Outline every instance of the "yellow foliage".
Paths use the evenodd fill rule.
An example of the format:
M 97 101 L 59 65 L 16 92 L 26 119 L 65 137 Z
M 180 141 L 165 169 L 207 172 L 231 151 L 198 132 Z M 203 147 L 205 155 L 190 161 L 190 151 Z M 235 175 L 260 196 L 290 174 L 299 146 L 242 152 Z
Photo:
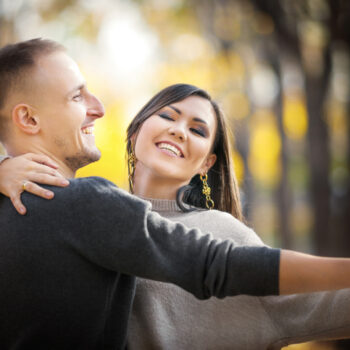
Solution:
M 195 63 L 189 63 L 185 64 L 173 64 L 175 65 L 167 64 L 161 65 L 159 68 L 160 86 L 165 86 L 176 83 L 185 83 L 192 84 L 205 89 L 210 90 L 211 82 L 211 72 L 207 68 L 205 64 Z
M 107 106 L 105 117 L 95 123 L 95 130 L 96 144 L 101 151 L 102 155 L 101 159 L 97 162 L 89 165 L 83 168 L 78 171 L 78 177 L 93 176 L 101 176 L 106 178 L 124 188 L 127 188 L 127 170 L 125 158 L 125 152 L 126 146 L 125 142 L 126 132 L 126 122 L 122 115 L 124 115 L 122 107 L 117 104 Z
M 225 96 L 221 98 L 221 99 L 226 117 L 237 119 L 243 119 L 249 114 L 250 110 L 250 104 L 249 100 L 246 95 L 239 90 L 233 90 L 228 92 Z
M 238 181 L 239 186 L 241 185 L 244 178 L 244 166 L 242 158 L 238 152 L 234 151 L 232 153 L 234 172 Z
M 346 105 L 336 101 L 332 101 L 327 106 L 327 122 L 330 133 L 331 147 L 332 152 L 333 156 L 339 159 L 343 158 L 344 160 L 347 156 L 347 151 L 349 142 L 348 133 L 348 123 L 349 123 L 347 114 Z
M 334 350 L 335 348 L 330 344 L 326 342 L 327 343 L 313 342 L 309 342 L 305 343 L 292 345 L 286 346 L 288 347 L 283 347 L 284 350 Z
M 347 130 L 347 117 L 346 106 L 343 104 L 335 102 L 328 104 L 327 113 L 327 121 L 332 133 L 338 136 L 346 134 Z
M 231 75 L 230 79 L 232 79 L 234 76 L 236 79 L 237 75 L 245 77 L 246 69 L 242 56 L 240 55 L 236 52 L 232 50 L 228 53 L 228 57 L 230 64 L 230 75 Z
M 307 113 L 306 109 L 305 104 L 302 98 L 296 97 L 291 97 L 285 96 L 284 100 L 283 123 L 286 135 L 292 139 L 298 140 L 304 138 L 307 130 L 308 124 Z
M 250 146 L 251 150 L 249 158 L 249 166 L 254 176 L 262 185 L 269 186 L 273 186 L 278 181 L 280 174 L 280 164 L 279 159 L 281 147 L 281 140 L 276 126 L 274 113 L 266 110 L 257 112 L 252 116 L 251 129 L 251 142 Z

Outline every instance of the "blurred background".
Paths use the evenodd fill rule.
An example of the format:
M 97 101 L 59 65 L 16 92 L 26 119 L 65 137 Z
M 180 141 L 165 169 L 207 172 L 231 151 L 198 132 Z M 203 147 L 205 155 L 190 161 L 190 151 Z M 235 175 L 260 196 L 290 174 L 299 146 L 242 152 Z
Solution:
M 127 125 L 136 113 L 150 97 L 165 86 L 180 82 L 191 83 L 209 91 L 222 107 L 228 119 L 234 140 L 234 166 L 241 186 L 245 215 L 250 226 L 269 244 L 323 255 L 350 256 L 350 125 L 349 121 L 350 103 L 350 0 L 189 0 L 0 0 L 0 45 L 38 37 L 54 39 L 66 46 L 70 55 L 78 62 L 91 90 L 104 102 L 107 116 L 97 122 L 95 133 L 102 156 L 100 161 L 81 170 L 77 176 L 97 175 L 105 177 L 127 189 L 125 157 L 125 133 Z M 344 341 L 336 344 L 307 344 L 289 347 L 295 349 L 350 349 L 349 343 Z

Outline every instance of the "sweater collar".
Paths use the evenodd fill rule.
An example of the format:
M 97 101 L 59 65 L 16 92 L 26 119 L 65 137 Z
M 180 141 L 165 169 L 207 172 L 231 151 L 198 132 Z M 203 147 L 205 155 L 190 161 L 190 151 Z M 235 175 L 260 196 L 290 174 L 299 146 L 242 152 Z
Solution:
M 148 201 L 152 204 L 152 210 L 159 212 L 177 212 L 181 211 L 176 202 L 176 200 L 160 199 L 156 199 L 148 198 L 140 196 L 141 199 Z

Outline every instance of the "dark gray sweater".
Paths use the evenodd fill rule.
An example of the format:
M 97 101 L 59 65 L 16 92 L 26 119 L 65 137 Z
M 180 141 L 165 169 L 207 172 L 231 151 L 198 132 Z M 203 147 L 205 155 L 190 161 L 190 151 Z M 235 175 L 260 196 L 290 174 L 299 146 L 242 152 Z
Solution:
M 23 217 L 17 214 L 8 198 L 0 197 L 0 349 L 119 349 L 124 348 L 129 315 L 134 293 L 136 276 L 174 283 L 202 299 L 212 296 L 221 297 L 240 294 L 261 295 L 278 294 L 279 250 L 262 247 L 249 247 L 235 246 L 233 241 L 213 239 L 210 234 L 204 235 L 196 229 L 189 230 L 185 226 L 165 220 L 151 210 L 150 204 L 130 195 L 104 179 L 96 177 L 72 180 L 67 189 L 55 188 L 55 199 L 50 202 L 24 192 L 23 199 L 29 213 Z

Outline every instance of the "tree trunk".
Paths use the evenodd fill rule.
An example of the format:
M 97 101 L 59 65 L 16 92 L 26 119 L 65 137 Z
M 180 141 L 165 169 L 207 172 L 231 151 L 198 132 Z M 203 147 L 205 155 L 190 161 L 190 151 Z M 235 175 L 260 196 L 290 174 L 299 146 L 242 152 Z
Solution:
M 312 234 L 315 247 L 316 253 L 322 255 L 331 255 L 329 247 L 331 242 L 330 231 L 330 189 L 329 180 L 330 158 L 329 150 L 328 131 L 325 119 L 324 105 L 329 81 L 331 64 L 330 57 L 330 50 L 328 46 L 324 52 L 324 69 L 320 75 L 315 75 L 305 72 L 305 82 L 306 88 L 307 106 L 309 118 L 308 139 L 309 150 L 308 155 L 310 167 L 310 189 L 311 201 L 314 212 L 314 225 Z

